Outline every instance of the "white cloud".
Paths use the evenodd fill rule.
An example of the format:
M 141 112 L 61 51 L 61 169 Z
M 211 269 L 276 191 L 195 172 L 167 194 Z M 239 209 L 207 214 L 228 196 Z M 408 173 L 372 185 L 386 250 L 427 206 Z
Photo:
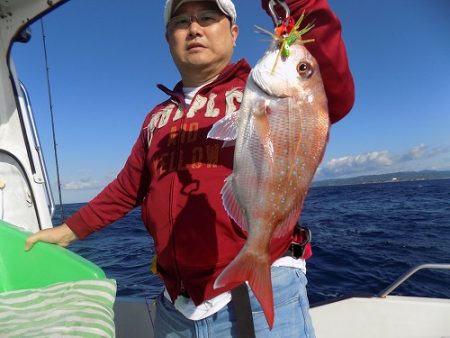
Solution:
M 74 181 L 65 183 L 62 186 L 63 189 L 68 190 L 86 190 L 97 189 L 101 187 L 101 185 L 96 181 L 89 178 L 83 178 L 78 181 Z
M 439 157 L 445 154 L 450 154 L 450 147 L 446 146 L 443 146 L 431 148 L 423 144 L 419 144 L 421 145 L 416 146 L 411 149 L 405 154 L 401 156 L 400 161 L 412 161 L 422 159 L 431 159 Z
M 347 156 L 333 159 L 322 165 L 320 169 L 320 174 L 324 176 L 346 176 L 354 174 L 360 174 L 366 172 L 388 167 L 395 163 L 389 151 L 375 151 L 369 153 L 352 156 Z
M 411 149 L 405 154 L 401 157 L 401 160 L 406 161 L 414 160 L 419 159 L 425 156 L 426 156 L 427 152 L 428 152 L 428 148 L 426 145 L 422 144 L 416 146 Z
M 431 148 L 423 143 L 413 147 L 405 153 L 400 155 L 396 155 L 387 150 L 370 152 L 353 156 L 346 156 L 332 159 L 321 165 L 315 178 L 320 179 L 346 177 L 376 174 L 399 171 L 422 170 L 428 169 L 433 170 L 448 170 L 450 165 L 448 159 L 450 156 L 450 146 L 444 146 Z

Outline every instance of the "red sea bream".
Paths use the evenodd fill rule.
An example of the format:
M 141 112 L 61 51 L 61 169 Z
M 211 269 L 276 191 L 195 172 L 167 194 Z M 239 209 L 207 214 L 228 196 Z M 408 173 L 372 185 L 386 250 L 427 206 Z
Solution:
M 235 147 L 233 173 L 225 181 L 222 193 L 224 207 L 235 222 L 249 233 L 246 243 L 240 252 L 219 276 L 215 282 L 216 288 L 240 284 L 247 281 L 263 309 L 270 328 L 274 321 L 274 310 L 270 268 L 272 263 L 270 251 L 271 239 L 278 237 L 289 238 L 300 215 L 304 200 L 315 172 L 323 156 L 328 137 L 330 123 L 325 92 L 317 62 L 301 43 L 290 45 L 288 57 L 280 57 L 280 45 L 274 44 L 252 70 L 248 80 L 240 110 L 218 121 L 211 130 L 208 137 L 227 141 L 236 140 Z

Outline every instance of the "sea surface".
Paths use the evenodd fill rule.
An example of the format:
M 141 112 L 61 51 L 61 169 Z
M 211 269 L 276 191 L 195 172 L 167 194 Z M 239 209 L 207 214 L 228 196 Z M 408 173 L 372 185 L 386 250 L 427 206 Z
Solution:
M 301 217 L 301 223 L 310 227 L 313 234 L 313 256 L 307 263 L 308 293 L 311 304 L 350 294 L 378 294 L 409 269 L 417 265 L 427 263 L 450 263 L 450 180 L 437 180 L 327 187 L 315 187 L 310 190 Z M 149 268 L 154 252 L 153 242 L 140 219 L 140 209 L 135 209 L 125 217 L 85 240 L 72 244 L 69 248 L 104 268 L 108 277 L 116 279 L 118 283 L 118 295 L 154 298 L 162 291 L 162 282 L 158 277 L 150 273 Z M 411 279 L 392 294 L 450 298 L 450 270 L 441 271 L 424 270 L 414 275 Z M 65 218 L 77 210 L 84 204 L 66 204 L 64 208 Z

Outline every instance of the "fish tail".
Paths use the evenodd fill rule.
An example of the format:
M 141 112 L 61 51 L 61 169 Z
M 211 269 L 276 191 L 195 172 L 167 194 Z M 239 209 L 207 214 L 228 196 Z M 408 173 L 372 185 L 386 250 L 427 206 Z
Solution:
M 272 330 L 274 319 L 274 306 L 272 284 L 271 280 L 270 259 L 270 255 L 256 255 L 245 250 L 242 250 L 240 254 L 223 270 L 214 283 L 214 288 L 221 288 L 230 285 L 239 285 L 246 281 L 247 281 L 255 296 L 259 302 L 262 308 L 269 326 Z

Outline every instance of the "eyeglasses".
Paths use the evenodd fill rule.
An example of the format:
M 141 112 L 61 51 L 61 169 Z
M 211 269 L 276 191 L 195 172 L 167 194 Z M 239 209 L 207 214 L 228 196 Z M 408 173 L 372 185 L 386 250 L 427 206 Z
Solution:
M 167 27 L 171 29 L 185 29 L 189 28 L 192 23 L 195 19 L 199 25 L 203 27 L 207 27 L 215 23 L 219 22 L 224 15 L 223 13 L 216 10 L 203 10 L 205 11 L 200 11 L 196 14 L 192 15 L 182 14 L 174 17 L 169 20 Z

